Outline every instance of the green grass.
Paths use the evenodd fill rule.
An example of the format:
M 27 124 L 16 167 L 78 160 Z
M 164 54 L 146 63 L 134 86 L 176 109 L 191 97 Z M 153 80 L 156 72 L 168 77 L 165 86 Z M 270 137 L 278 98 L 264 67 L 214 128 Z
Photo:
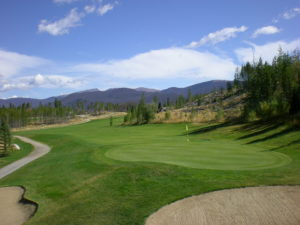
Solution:
M 138 161 L 157 162 L 171 164 L 188 167 L 202 169 L 238 170 L 253 170 L 270 168 L 283 166 L 291 161 L 290 157 L 278 152 L 265 152 L 263 147 L 242 144 L 236 141 L 218 139 L 216 140 L 204 140 L 200 138 L 194 138 L 190 139 L 190 142 L 187 142 L 184 137 L 178 137 L 174 140 L 173 136 L 168 138 L 148 138 L 142 143 L 137 143 L 133 140 L 128 144 L 109 150 L 106 154 L 106 156 L 119 160 L 130 161 Z
M 117 125 L 117 120 L 114 120 L 114 126 L 110 128 L 108 120 L 99 120 L 80 125 L 18 133 L 53 146 L 51 152 L 0 181 L 0 186 L 15 185 L 23 185 L 27 188 L 26 197 L 39 203 L 39 208 L 37 214 L 25 224 L 62 225 L 93 225 L 97 224 L 110 225 L 142 225 L 146 217 L 161 207 L 169 203 L 185 197 L 215 190 L 238 187 L 265 185 L 291 185 L 300 184 L 300 131 L 283 126 L 275 126 L 271 124 L 259 125 L 246 124 L 240 125 L 196 126 L 191 127 L 190 143 L 186 141 L 184 134 L 186 124 L 160 124 L 124 127 Z
M 31 152 L 33 148 L 30 144 L 26 143 L 23 142 L 16 138 L 13 138 L 12 143 L 18 144 L 21 148 L 21 151 L 10 151 L 8 155 L 4 157 L 0 157 L 0 169 L 8 164 L 13 162 L 17 160 L 22 158 L 27 155 Z

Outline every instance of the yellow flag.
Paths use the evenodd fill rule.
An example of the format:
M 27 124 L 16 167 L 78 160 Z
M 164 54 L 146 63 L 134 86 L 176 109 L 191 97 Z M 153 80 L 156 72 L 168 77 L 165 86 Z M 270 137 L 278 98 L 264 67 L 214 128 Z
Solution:
M 186 131 L 188 131 L 188 125 L 186 125 Z

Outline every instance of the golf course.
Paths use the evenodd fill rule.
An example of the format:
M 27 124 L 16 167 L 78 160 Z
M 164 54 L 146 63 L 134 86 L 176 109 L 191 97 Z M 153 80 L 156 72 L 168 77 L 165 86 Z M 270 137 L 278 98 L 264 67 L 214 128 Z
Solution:
M 199 1 L 165 0 L 161 1 L 119 0 L 8 0 L 0 2 L 0 130 L 0 225 L 300 225 L 300 28 L 300 1 L 293 0 L 255 1 Z
M 300 153 L 299 149 L 300 139 L 300 131 L 285 125 L 271 123 L 249 124 L 188 124 L 188 132 L 184 123 L 174 124 L 152 124 L 137 126 L 122 126 L 122 118 L 114 118 L 113 126 L 110 126 L 109 119 L 94 120 L 87 123 L 57 128 L 19 132 L 14 133 L 49 145 L 52 149 L 48 154 L 23 167 L 0 181 L 1 187 L 23 185 L 26 189 L 25 197 L 39 204 L 37 212 L 26 224 L 43 224 L 47 225 L 70 224 L 80 224 L 142 225 L 151 214 L 168 204 L 187 197 L 218 190 L 244 187 L 281 185 L 300 185 Z M 23 146 L 30 152 L 30 145 L 17 141 Z

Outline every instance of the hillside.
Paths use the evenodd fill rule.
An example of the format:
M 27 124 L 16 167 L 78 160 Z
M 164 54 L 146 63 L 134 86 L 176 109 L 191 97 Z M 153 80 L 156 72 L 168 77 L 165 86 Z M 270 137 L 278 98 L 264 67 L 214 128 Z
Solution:
M 216 92 L 212 92 L 184 104 L 184 106 L 179 108 L 170 107 L 166 107 L 163 111 L 156 114 L 155 117 L 154 123 L 162 123 L 195 122 L 201 123 L 206 122 L 218 122 L 231 121 L 240 118 L 242 113 L 245 102 L 246 95 L 235 92 L 230 94 L 226 91 L 222 92 L 217 90 Z

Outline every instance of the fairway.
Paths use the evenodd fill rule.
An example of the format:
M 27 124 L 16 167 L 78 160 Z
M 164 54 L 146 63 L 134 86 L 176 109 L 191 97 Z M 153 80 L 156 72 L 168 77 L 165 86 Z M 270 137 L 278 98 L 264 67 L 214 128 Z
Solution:
M 218 140 L 197 140 L 196 138 L 188 142 L 183 137 L 159 139 L 154 136 L 152 142 L 141 144 L 132 144 L 121 146 L 108 151 L 105 155 L 117 160 L 132 161 L 158 162 L 200 169 L 238 170 L 250 170 L 263 169 L 283 166 L 284 165 L 290 162 L 290 158 L 283 154 L 276 152 L 264 152 L 264 149 L 256 146 L 251 146 L 232 141 Z
M 26 189 L 26 198 L 38 203 L 38 211 L 26 224 L 60 225 L 64 224 L 81 225 L 109 224 L 114 225 L 142 225 L 150 215 L 165 205 L 190 196 L 221 189 L 250 186 L 271 185 L 291 185 L 300 183 L 299 170 L 300 152 L 294 149 L 299 149 L 299 130 L 292 130 L 286 133 L 286 126 L 267 131 L 243 129 L 243 125 L 233 125 L 217 127 L 204 132 L 200 129 L 214 126 L 209 124 L 197 125 L 190 125 L 190 131 L 202 131 L 188 136 L 191 141 L 187 142 L 185 131 L 185 124 L 153 124 L 137 126 L 121 126 L 122 118 L 115 119 L 113 126 L 109 126 L 109 119 L 97 120 L 83 124 L 57 128 L 19 132 L 17 134 L 49 145 L 52 149 L 49 153 L 0 180 L 0 187 L 23 185 Z M 276 138 L 267 138 L 276 135 Z M 258 141 L 262 139 L 267 141 Z

